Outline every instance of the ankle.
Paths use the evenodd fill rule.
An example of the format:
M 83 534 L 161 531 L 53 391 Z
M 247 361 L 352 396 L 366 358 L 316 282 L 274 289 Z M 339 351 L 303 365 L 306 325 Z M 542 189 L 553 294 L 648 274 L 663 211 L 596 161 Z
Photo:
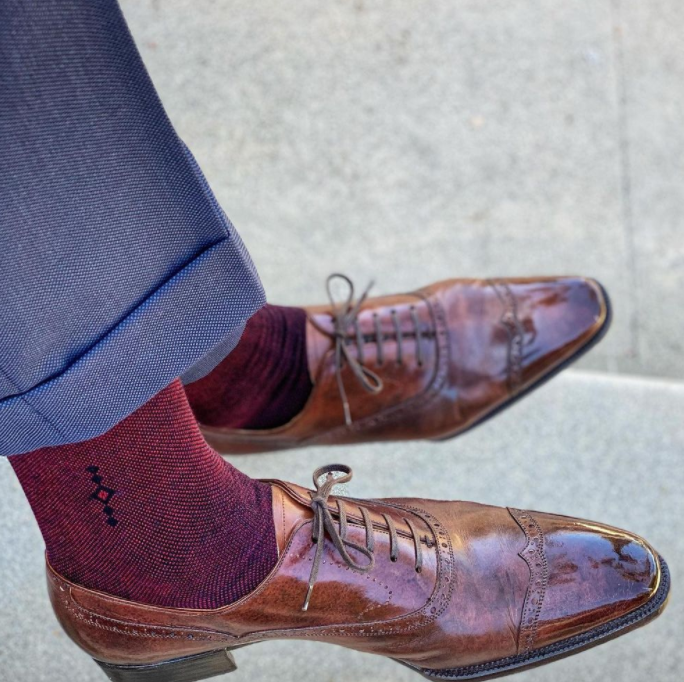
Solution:
M 203 425 L 228 428 L 265 429 L 278 427 L 288 422 L 302 410 L 312 390 L 307 351 L 307 319 L 304 309 L 266 305 L 249 320 L 238 346 L 208 375 L 186 386 L 186 393 L 196 418 Z
M 86 442 L 40 450 L 9 459 L 29 500 L 45 540 L 49 561 L 60 574 L 82 586 L 148 604 L 186 608 L 215 608 L 233 602 L 254 589 L 275 564 L 277 555 L 270 486 L 246 477 L 219 457 L 202 439 L 178 381 L 104 435 Z

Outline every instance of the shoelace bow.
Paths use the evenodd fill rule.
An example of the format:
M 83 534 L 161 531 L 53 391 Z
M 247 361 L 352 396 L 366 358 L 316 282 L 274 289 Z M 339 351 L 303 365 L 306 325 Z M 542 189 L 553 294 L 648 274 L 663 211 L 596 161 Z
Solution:
M 332 273 L 326 280 L 326 290 L 332 308 L 333 328 L 332 332 L 320 326 L 312 316 L 308 319 L 318 331 L 334 340 L 335 346 L 335 368 L 338 390 L 342 401 L 346 426 L 351 426 L 352 420 L 350 407 L 342 375 L 342 370 L 345 362 L 364 389 L 373 394 L 379 394 L 384 388 L 383 381 L 378 375 L 363 364 L 363 348 L 365 340 L 359 325 L 358 315 L 374 283 L 370 282 L 358 300 L 354 302 L 355 287 L 351 279 L 342 273 Z M 415 308 L 411 307 L 410 312 L 415 331 L 417 360 L 420 367 L 423 363 L 423 353 L 420 340 L 422 334 L 420 322 Z M 374 339 L 377 347 L 378 364 L 383 364 L 383 342 L 385 338 L 382 332 L 378 315 L 374 313 Z M 396 310 L 392 310 L 391 314 L 397 342 L 397 361 L 400 365 L 403 360 L 402 340 L 403 336 Z M 336 301 L 331 284 L 336 280 L 342 280 L 348 287 L 347 297 L 341 304 Z M 356 340 L 357 354 L 353 353 L 347 342 L 349 329 L 354 329 L 354 335 Z
M 363 546 L 348 539 L 347 534 L 348 523 L 344 506 L 338 498 L 337 503 L 337 513 L 340 523 L 336 525 L 332 514 L 328 507 L 328 499 L 334 487 L 349 482 L 353 476 L 351 468 L 345 465 L 335 464 L 319 468 L 312 474 L 316 491 L 311 493 L 310 506 L 314 513 L 312 528 L 312 541 L 316 546 L 307 592 L 302 610 L 306 612 L 317 579 L 323 554 L 326 533 L 337 550 L 342 560 L 348 567 L 361 573 L 369 573 L 375 565 L 374 551 L 375 545 L 373 524 L 367 509 L 359 505 L 366 532 L 366 545 Z M 393 562 L 398 560 L 399 554 L 398 536 L 395 524 L 390 515 L 382 514 L 390 534 L 390 558 Z M 417 529 L 410 519 L 405 519 L 413 538 L 415 549 L 415 570 L 420 573 L 423 563 L 421 545 Z M 356 551 L 365 557 L 369 563 L 361 563 L 352 557 L 348 549 Z M 335 472 L 343 473 L 341 477 L 334 477 Z M 325 477 L 324 481 L 320 484 L 321 477 Z

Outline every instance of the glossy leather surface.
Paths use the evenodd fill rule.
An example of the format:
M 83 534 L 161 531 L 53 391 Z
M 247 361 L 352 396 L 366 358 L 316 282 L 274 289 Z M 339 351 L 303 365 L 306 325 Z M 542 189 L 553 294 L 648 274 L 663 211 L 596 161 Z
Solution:
M 307 612 L 302 610 L 314 552 L 309 491 L 290 484 L 273 482 L 273 504 L 280 559 L 269 577 L 250 595 L 222 609 L 199 611 L 151 607 L 83 589 L 48 570 L 49 591 L 58 618 L 70 637 L 97 660 L 122 664 L 158 662 L 198 652 L 237 647 L 273 638 L 312 639 L 388 656 L 418 668 L 445 671 L 533 652 L 544 646 L 617 619 L 648 603 L 656 593 L 662 575 L 654 552 L 641 538 L 600 524 L 547 514 L 487 506 L 468 502 L 444 502 L 419 499 L 360 501 L 342 498 L 348 519 L 348 537 L 362 545 L 367 541 L 361 506 L 365 507 L 373 524 L 375 566 L 366 575 L 348 568 L 326 536 L 323 561 Z M 398 533 L 398 559 L 391 561 L 386 515 L 391 517 Z M 416 571 L 416 542 L 421 546 L 422 568 Z M 331 497 L 327 506 L 336 517 L 337 500 Z
M 346 423 L 337 380 L 333 339 L 333 317 L 330 307 L 310 308 L 307 344 L 315 387 L 302 413 L 280 428 L 259 431 L 201 426 L 209 444 L 225 454 L 255 452 L 310 445 L 352 443 L 372 441 L 449 438 L 477 423 L 577 356 L 602 330 L 608 319 L 607 302 L 599 285 L 592 280 L 577 278 L 498 279 L 494 280 L 451 280 L 437 283 L 410 294 L 372 298 L 363 302 L 358 317 L 359 333 L 349 327 L 345 342 L 358 362 L 381 378 L 384 387 L 377 395 L 363 388 L 347 363 L 342 366 L 341 376 L 348 399 L 353 423 Z

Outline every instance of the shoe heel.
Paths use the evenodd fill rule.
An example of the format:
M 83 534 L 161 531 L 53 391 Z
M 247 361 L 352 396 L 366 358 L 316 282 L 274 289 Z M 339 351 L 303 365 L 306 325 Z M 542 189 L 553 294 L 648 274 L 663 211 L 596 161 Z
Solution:
M 237 667 L 230 651 L 226 650 L 219 650 L 166 661 L 154 664 L 136 665 L 116 665 L 95 661 L 105 673 L 110 681 L 115 682 L 198 682 L 219 675 L 235 671 Z

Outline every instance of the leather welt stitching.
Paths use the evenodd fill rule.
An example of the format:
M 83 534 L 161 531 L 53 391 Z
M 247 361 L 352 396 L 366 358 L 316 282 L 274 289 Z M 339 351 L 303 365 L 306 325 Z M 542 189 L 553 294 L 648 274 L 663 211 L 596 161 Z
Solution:
M 527 563 L 530 573 L 530 579 L 524 603 L 518 635 L 518 653 L 528 653 L 535 645 L 538 635 L 538 622 L 548 583 L 548 564 L 544 548 L 544 534 L 539 524 L 528 511 L 509 508 L 509 512 L 525 534 L 527 541 L 526 547 L 518 554 Z
M 76 602 L 70 590 L 61 596 L 62 605 L 73 617 L 82 622 L 100 629 L 133 637 L 172 640 L 184 639 L 194 641 L 212 641 L 223 642 L 230 641 L 230 636 L 214 634 L 188 628 L 176 629 L 155 625 L 148 626 L 133 624 L 106 616 L 94 613 Z

